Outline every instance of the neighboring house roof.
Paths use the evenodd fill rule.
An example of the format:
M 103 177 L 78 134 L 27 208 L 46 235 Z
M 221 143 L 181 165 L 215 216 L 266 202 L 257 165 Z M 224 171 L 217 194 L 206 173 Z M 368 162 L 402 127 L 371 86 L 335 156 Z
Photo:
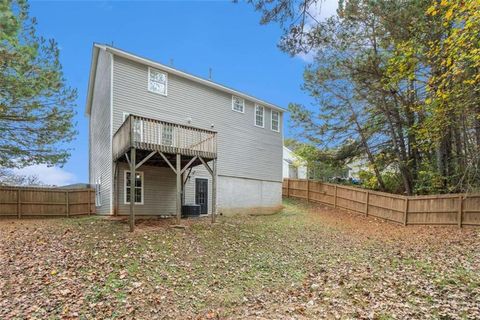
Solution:
M 57 188 L 62 189 L 78 189 L 89 188 L 91 187 L 90 184 L 86 183 L 74 183 L 76 184 L 71 184 L 57 187 Z
M 295 159 L 297 161 L 301 162 L 302 165 L 306 165 L 306 160 L 301 157 L 297 155 L 291 150 L 285 146 L 283 146 L 283 160 L 290 164 L 293 164 L 293 159 Z M 287 158 L 286 156 L 287 154 Z
M 86 108 L 86 114 L 90 114 L 93 95 L 93 90 L 99 50 L 102 49 L 113 54 L 124 58 L 133 61 L 162 70 L 166 72 L 170 73 L 219 90 L 245 99 L 282 112 L 286 111 L 285 109 L 274 104 L 264 101 L 242 92 L 235 90 L 223 85 L 188 73 L 165 65 L 143 57 L 106 45 L 94 43 L 92 55 L 92 61 L 90 69 L 89 83 L 88 88 Z

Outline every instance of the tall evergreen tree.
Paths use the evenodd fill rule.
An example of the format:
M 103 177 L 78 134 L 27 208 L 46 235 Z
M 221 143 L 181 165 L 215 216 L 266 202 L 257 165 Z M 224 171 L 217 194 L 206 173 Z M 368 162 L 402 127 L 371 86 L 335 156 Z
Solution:
M 66 143 L 72 140 L 76 133 L 75 125 L 72 121 L 75 113 L 74 109 L 77 92 L 66 84 L 59 59 L 59 50 L 56 42 L 52 39 L 47 40 L 37 35 L 35 30 L 36 20 L 28 15 L 29 6 L 25 0 L 1 0 L 0 5 L 0 167 L 21 167 L 29 165 L 43 163 L 48 165 L 63 164 L 69 156 L 69 149 L 65 147 Z

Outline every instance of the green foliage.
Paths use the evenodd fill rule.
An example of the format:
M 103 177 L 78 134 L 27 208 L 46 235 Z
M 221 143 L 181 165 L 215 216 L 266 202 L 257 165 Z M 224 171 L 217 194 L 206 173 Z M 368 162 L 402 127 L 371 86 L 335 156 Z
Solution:
M 385 191 L 392 193 L 403 193 L 404 189 L 403 188 L 402 182 L 398 172 L 392 171 L 387 171 L 381 174 L 383 180 L 385 184 Z M 381 190 L 377 177 L 369 170 L 360 171 L 359 175 L 362 182 L 362 186 L 368 189 L 377 190 Z
M 283 143 L 296 154 L 307 162 L 308 172 L 308 178 L 317 180 L 326 181 L 334 177 L 345 177 L 348 170 L 342 158 L 343 155 L 340 150 L 326 149 L 321 149 L 310 143 L 303 143 L 293 139 L 286 139 Z
M 316 108 L 293 103 L 289 107 L 292 124 L 300 133 L 301 137 L 315 146 L 345 151 L 343 158 L 347 159 L 362 155 L 368 159 L 371 176 L 366 177 L 366 184 L 373 188 L 410 194 L 468 192 L 480 189 L 480 41 L 480 2 L 475 0 L 343 0 L 339 2 L 338 15 L 323 21 L 314 18 L 317 1 L 278 0 L 274 1 L 252 1 L 263 14 L 262 23 L 277 21 L 285 27 L 280 45 L 281 49 L 293 55 L 300 53 L 314 54 L 314 61 L 305 68 L 303 90 L 315 99 Z M 388 167 L 395 168 L 393 172 L 383 170 Z
M 72 119 L 74 115 L 74 102 L 77 96 L 77 92 L 66 85 L 59 59 L 59 50 L 54 40 L 47 40 L 37 35 L 35 29 L 36 20 L 28 17 L 28 4 L 23 0 L 13 1 L 5 0 L 0 3 L 0 160 L 0 167 L 22 167 L 27 165 L 43 163 L 50 165 L 57 164 L 63 164 L 69 156 L 69 150 L 65 148 L 65 143 L 71 141 L 76 133 Z

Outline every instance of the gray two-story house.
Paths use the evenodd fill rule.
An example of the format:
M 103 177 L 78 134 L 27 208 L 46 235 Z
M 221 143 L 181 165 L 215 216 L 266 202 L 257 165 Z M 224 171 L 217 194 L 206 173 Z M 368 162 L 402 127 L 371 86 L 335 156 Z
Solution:
M 96 200 L 97 212 L 101 214 L 132 215 L 177 215 L 185 204 L 200 204 L 201 213 L 232 212 L 255 208 L 275 208 L 281 205 L 282 171 L 282 108 L 254 97 L 219 84 L 107 45 L 94 44 L 91 65 L 86 110 L 89 120 L 89 182 L 96 187 Z

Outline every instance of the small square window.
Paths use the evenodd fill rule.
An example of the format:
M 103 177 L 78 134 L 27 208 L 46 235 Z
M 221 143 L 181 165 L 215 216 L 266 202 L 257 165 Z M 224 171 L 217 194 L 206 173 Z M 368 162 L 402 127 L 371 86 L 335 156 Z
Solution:
M 264 107 L 259 105 L 255 105 L 255 125 L 259 127 L 264 127 Z
M 149 67 L 148 72 L 148 91 L 167 96 L 167 83 L 168 79 L 167 74 L 159 70 L 154 69 Z
M 232 96 L 232 110 L 242 113 L 244 113 L 244 99 L 234 96 Z
M 278 111 L 272 110 L 271 113 L 271 130 L 274 131 L 279 132 L 280 130 L 280 115 Z

